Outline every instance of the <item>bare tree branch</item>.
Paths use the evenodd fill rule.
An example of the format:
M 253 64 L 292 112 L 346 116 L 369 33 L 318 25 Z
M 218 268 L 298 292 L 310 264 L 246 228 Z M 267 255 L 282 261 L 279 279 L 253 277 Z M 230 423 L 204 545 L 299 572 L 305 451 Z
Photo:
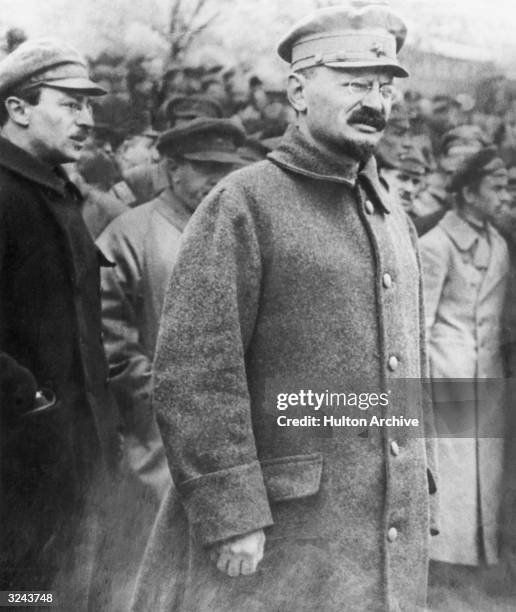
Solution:
M 176 30 L 176 24 L 178 20 L 178 16 L 179 16 L 182 4 L 182 0 L 175 0 L 171 10 L 170 19 L 170 25 L 169 30 L 171 34 Z
M 198 0 L 198 1 L 190 17 L 189 22 L 191 25 L 195 19 L 200 13 L 205 5 L 207 0 Z
M 199 25 L 195 28 L 191 30 L 186 37 L 182 42 L 182 48 L 186 50 L 194 38 L 208 27 L 219 17 L 220 13 L 217 12 L 214 14 L 203 23 Z

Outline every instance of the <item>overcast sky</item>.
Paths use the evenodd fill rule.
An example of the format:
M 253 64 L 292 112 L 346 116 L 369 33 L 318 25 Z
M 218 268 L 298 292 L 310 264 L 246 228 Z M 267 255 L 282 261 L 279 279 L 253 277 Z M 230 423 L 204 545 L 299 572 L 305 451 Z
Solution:
M 72 40 L 84 52 L 92 54 L 109 39 L 112 45 L 117 45 L 120 38 L 124 38 L 130 47 L 137 45 L 149 48 L 160 43 L 149 34 L 147 38 L 142 33 L 143 27 L 164 26 L 173 0 L 42 0 L 0 0 L 0 33 L 13 26 L 24 27 L 29 35 L 54 34 Z M 391 0 L 392 5 L 402 12 L 409 25 L 409 40 L 419 40 L 436 36 L 477 47 L 487 52 L 502 63 L 516 65 L 516 0 Z M 207 11 L 220 10 L 221 16 L 214 26 L 214 31 L 236 54 L 256 53 L 256 49 L 274 48 L 272 42 L 288 23 L 305 14 L 317 0 L 208 0 Z M 192 0 L 184 0 L 187 7 Z

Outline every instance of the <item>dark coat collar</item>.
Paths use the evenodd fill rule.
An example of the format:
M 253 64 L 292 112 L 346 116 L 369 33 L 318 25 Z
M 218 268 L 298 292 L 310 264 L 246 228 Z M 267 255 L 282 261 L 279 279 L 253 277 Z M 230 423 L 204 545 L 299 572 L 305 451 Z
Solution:
M 384 212 L 389 213 L 390 207 L 385 190 L 380 183 L 375 159 L 372 155 L 362 168 L 357 167 L 356 161 L 349 157 L 341 156 L 337 157 L 322 151 L 307 140 L 296 126 L 289 126 L 277 149 L 270 153 L 268 157 L 272 162 L 285 169 L 314 179 L 346 184 L 353 188 L 359 183 L 373 203 Z
M 53 190 L 63 196 L 65 195 L 67 188 L 75 191 L 77 196 L 78 191 L 70 182 L 66 174 L 62 168 L 58 167 L 54 169 L 48 166 L 21 148 L 0 136 L 0 166 L 1 166 L 19 175 L 28 180 Z

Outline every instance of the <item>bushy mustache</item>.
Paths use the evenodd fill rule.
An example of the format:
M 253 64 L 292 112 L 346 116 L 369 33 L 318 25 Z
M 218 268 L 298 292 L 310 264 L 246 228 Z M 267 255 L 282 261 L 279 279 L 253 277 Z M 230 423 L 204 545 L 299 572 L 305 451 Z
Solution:
M 363 107 L 353 112 L 349 119 L 349 124 L 361 124 L 368 125 L 379 131 L 383 131 L 385 129 L 387 122 L 384 116 L 378 111 L 367 107 Z

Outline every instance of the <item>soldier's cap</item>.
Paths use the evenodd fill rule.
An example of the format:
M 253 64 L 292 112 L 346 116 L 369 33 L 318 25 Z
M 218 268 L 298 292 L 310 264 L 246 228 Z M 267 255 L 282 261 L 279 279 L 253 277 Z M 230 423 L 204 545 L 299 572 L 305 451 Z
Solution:
M 424 176 L 430 171 L 430 167 L 422 152 L 418 147 L 412 146 L 409 151 L 396 155 L 392 148 L 383 152 L 381 159 L 381 165 L 387 168 L 401 170 L 406 173 L 415 176 Z
M 462 108 L 462 105 L 459 100 L 449 95 L 437 94 L 431 99 L 432 105 L 432 112 L 436 113 L 446 111 L 453 107 L 458 108 Z
M 464 187 L 471 183 L 476 179 L 490 175 L 500 177 L 507 177 L 507 170 L 504 162 L 500 157 L 496 147 L 493 146 L 484 148 L 465 159 L 453 175 L 446 188 L 450 193 L 458 193 Z
M 197 118 L 186 124 L 165 131 L 160 137 L 157 143 L 157 148 L 163 155 L 183 158 L 194 161 L 212 161 L 222 163 L 242 164 L 242 160 L 237 150 L 245 141 L 245 132 L 233 122 L 227 119 L 205 118 Z
M 413 146 L 407 153 L 402 153 L 399 157 L 398 168 L 402 171 L 413 176 L 424 176 L 431 170 L 428 163 L 419 149 Z
M 407 31 L 404 21 L 389 7 L 388 3 L 379 0 L 378 2 L 350 2 L 346 4 L 318 10 L 296 23 L 278 44 L 278 53 L 282 59 L 291 64 L 292 71 L 323 65 L 335 68 L 360 68 L 381 67 L 390 69 L 393 75 L 399 77 L 408 77 L 408 73 L 399 63 L 397 55 L 404 43 Z
M 395 128 L 399 130 L 408 131 L 410 130 L 410 124 L 408 110 L 406 106 L 403 101 L 396 101 L 392 106 L 390 115 L 387 123 L 387 127 L 391 127 Z
M 69 44 L 53 38 L 34 38 L 25 42 L 0 61 L 0 95 L 5 95 L 17 89 L 26 89 L 41 85 L 62 89 L 80 91 L 87 95 L 94 96 L 105 95 L 106 91 L 91 80 L 89 76 L 86 60 Z
M 466 150 L 472 147 L 481 148 L 491 145 L 492 142 L 486 133 L 478 125 L 461 125 L 447 131 L 442 137 L 440 145 L 440 150 L 445 154 L 449 153 L 451 149 L 460 147 Z
M 210 97 L 205 95 L 198 94 L 196 95 L 178 95 L 173 97 L 166 103 L 165 110 L 166 115 L 169 120 L 173 120 L 177 118 L 192 119 L 200 117 L 222 118 L 223 114 L 221 106 L 217 101 Z

